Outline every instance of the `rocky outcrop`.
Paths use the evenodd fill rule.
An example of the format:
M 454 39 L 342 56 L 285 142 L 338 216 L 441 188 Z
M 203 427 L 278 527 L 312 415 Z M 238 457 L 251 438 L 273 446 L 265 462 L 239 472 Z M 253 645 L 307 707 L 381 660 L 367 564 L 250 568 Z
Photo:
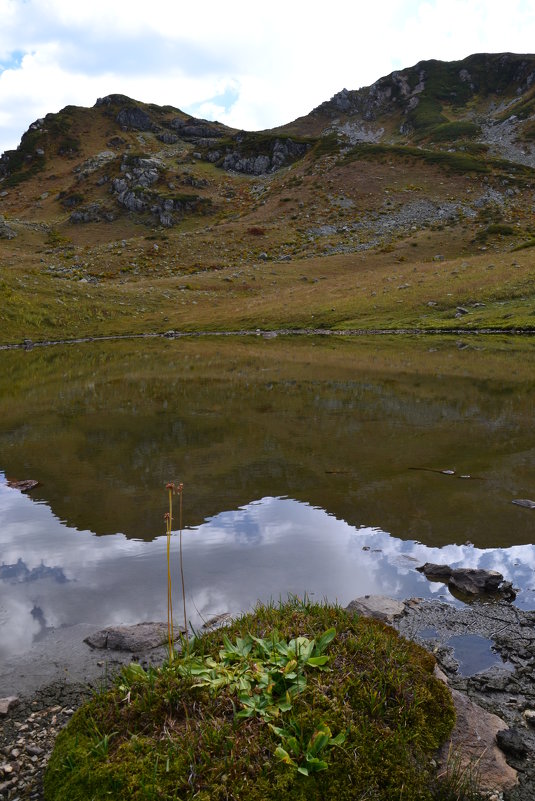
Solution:
M 107 150 L 99 153 L 94 156 L 87 159 L 81 164 L 74 168 L 73 172 L 79 175 L 80 178 L 86 178 L 91 174 L 97 171 L 117 158 L 117 153 Z
M 70 215 L 69 220 L 71 223 L 78 224 L 82 224 L 94 222 L 111 222 L 116 219 L 117 215 L 114 211 L 104 206 L 98 202 L 94 202 L 85 206 L 78 208 Z
M 227 171 L 253 175 L 259 175 L 273 172 L 303 157 L 311 146 L 310 143 L 296 141 L 288 137 L 275 137 L 241 133 L 235 137 L 233 142 L 224 148 L 218 147 L 207 150 L 204 155 L 207 160 Z
M 131 212 L 139 214 L 150 213 L 158 218 L 159 223 L 165 227 L 171 227 L 186 215 L 198 212 L 209 206 L 210 200 L 194 194 L 179 194 L 169 195 L 158 192 L 153 188 L 165 176 L 165 164 L 158 158 L 140 155 L 125 155 L 122 160 L 121 169 L 122 176 L 112 181 L 111 189 L 119 205 Z
M 137 106 L 128 107 L 122 108 L 117 115 L 116 120 L 123 130 L 151 131 L 156 127 L 146 112 Z
M 204 120 L 191 117 L 186 120 L 180 118 L 176 118 L 170 121 L 169 125 L 181 139 L 189 140 L 208 139 L 218 138 L 223 136 L 224 132 L 214 124 Z

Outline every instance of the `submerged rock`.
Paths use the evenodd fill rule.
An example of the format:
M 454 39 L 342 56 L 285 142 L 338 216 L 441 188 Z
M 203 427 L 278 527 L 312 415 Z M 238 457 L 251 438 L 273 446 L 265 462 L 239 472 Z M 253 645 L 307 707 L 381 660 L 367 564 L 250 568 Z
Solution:
M 535 509 L 535 501 L 528 499 L 516 499 L 511 502 L 514 504 L 522 507 L 531 509 Z

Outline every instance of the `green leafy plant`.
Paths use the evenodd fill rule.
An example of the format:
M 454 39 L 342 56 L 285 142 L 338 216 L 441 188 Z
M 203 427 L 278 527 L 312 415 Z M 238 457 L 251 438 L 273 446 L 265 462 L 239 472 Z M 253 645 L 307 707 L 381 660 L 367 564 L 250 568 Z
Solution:
M 306 776 L 316 772 L 328 769 L 328 763 L 320 757 L 326 750 L 336 746 L 342 746 L 347 736 L 342 731 L 334 738 L 329 727 L 324 723 L 320 724 L 310 737 L 304 735 L 302 729 L 293 721 L 285 728 L 277 727 L 269 723 L 271 730 L 281 738 L 282 744 L 276 747 L 275 756 L 285 764 L 295 768 L 300 773 Z

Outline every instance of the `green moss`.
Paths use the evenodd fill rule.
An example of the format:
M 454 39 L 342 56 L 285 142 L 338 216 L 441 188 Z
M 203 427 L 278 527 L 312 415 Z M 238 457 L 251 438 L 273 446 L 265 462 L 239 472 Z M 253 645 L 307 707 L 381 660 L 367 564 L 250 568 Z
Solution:
M 124 685 L 98 696 L 76 713 L 58 739 L 45 776 L 45 796 L 48 801 L 99 799 L 186 799 L 258 801 L 281 799 L 349 801 L 371 793 L 377 801 L 404 797 L 408 801 L 432 799 L 432 755 L 452 729 L 454 714 L 449 692 L 433 675 L 434 659 L 424 649 L 399 637 L 394 630 L 378 622 L 356 617 L 334 606 L 310 605 L 295 599 L 279 607 L 262 607 L 234 622 L 224 633 L 233 641 L 250 633 L 263 639 L 276 629 L 282 637 L 317 637 L 333 626 L 337 635 L 328 648 L 330 670 L 309 670 L 306 686 L 293 700 L 292 712 L 283 712 L 276 726 L 289 725 L 288 715 L 292 714 L 297 738 L 307 742 L 321 724 L 345 735 L 345 742 L 329 752 L 328 769 L 306 776 L 273 756 L 279 738 L 263 718 L 256 715 L 239 721 L 234 714 L 241 704 L 227 686 L 213 695 L 206 688 L 194 687 L 194 679 L 178 669 L 180 659 L 156 671 L 130 678 L 127 696 Z M 222 631 L 200 637 L 193 646 L 196 654 L 216 658 L 222 646 Z

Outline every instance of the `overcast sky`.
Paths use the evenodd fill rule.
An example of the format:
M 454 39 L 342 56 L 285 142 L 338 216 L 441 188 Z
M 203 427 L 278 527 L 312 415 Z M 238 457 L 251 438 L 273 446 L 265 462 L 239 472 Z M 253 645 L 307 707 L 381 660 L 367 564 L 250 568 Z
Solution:
M 535 0 L 342 0 L 247 0 L 200 0 L 27 0 L 0 0 L 0 151 L 16 147 L 31 121 L 70 104 L 92 106 L 98 97 L 118 92 L 142 101 L 173 105 L 194 115 L 219 120 L 235 127 L 256 130 L 286 123 L 307 112 L 343 88 L 354 89 L 371 84 L 380 77 L 424 59 L 458 60 L 476 52 L 533 52 L 535 48 Z

